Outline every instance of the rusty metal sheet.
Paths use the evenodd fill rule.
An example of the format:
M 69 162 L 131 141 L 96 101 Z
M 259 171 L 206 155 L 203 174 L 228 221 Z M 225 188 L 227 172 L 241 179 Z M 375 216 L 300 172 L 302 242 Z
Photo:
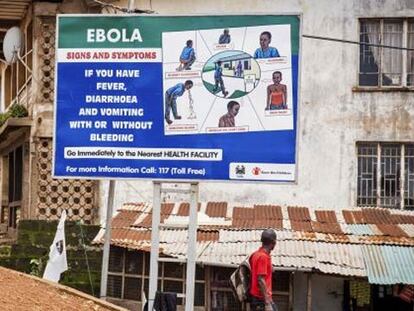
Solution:
M 362 212 L 364 219 L 367 224 L 389 224 L 391 220 L 390 214 L 389 210 L 382 209 L 376 208 L 364 208 L 363 207 Z
M 314 232 L 328 233 L 337 234 L 343 234 L 343 233 L 339 224 L 340 223 L 330 223 L 312 222 L 312 227 Z
M 377 224 L 377 226 L 381 232 L 385 235 L 391 236 L 394 237 L 405 237 L 409 236 L 397 225 L 391 224 Z
M 117 215 L 114 216 L 112 220 L 111 225 L 112 228 L 119 228 L 128 227 L 132 226 L 139 216 L 140 216 L 141 212 L 132 211 L 124 210 L 120 210 Z
M 184 202 L 180 204 L 177 214 L 177 216 L 189 216 L 190 204 L 191 203 Z M 200 211 L 201 205 L 201 203 L 198 203 L 198 211 Z
M 313 232 L 312 226 L 310 221 L 296 221 L 291 219 L 291 222 L 290 220 L 292 230 L 309 232 Z
M 227 213 L 227 202 L 208 202 L 207 205 L 206 210 L 206 214 L 210 217 L 226 217 Z
M 283 216 L 281 207 L 280 206 L 272 205 L 254 205 L 254 209 L 255 219 L 266 219 L 279 220 L 283 220 Z
M 288 209 L 288 212 L 290 220 L 297 221 L 310 221 L 311 219 L 308 208 L 304 207 L 296 207 L 290 206 L 286 209 Z
M 316 220 L 321 223 L 338 223 L 338 222 L 335 211 L 323 210 L 315 210 Z

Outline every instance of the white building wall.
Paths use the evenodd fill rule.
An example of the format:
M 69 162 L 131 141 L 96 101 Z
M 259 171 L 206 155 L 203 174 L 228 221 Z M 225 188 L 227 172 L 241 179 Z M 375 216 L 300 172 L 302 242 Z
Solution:
M 359 48 L 357 45 L 301 38 L 301 74 L 299 94 L 299 106 L 297 162 L 298 172 L 296 184 L 284 185 L 277 184 L 231 183 L 204 182 L 200 184 L 200 201 L 229 201 L 248 204 L 261 203 L 331 208 L 343 208 L 356 205 L 356 188 L 357 174 L 356 141 L 414 141 L 414 97 L 412 92 L 356 92 L 352 90 L 358 83 Z M 358 17 L 403 17 L 414 16 L 414 0 L 335 0 L 293 0 L 289 1 L 271 0 L 209 0 L 182 0 L 178 1 L 164 0 L 135 0 L 136 7 L 143 9 L 151 9 L 160 14 L 229 14 L 258 13 L 279 14 L 298 13 L 302 15 L 302 34 L 336 38 L 355 41 L 359 41 L 358 24 Z M 148 181 L 136 181 L 134 182 L 117 182 L 115 208 L 127 201 L 152 201 L 152 184 Z M 105 191 L 102 186 L 102 199 Z M 128 1 L 124 1 L 125 7 Z

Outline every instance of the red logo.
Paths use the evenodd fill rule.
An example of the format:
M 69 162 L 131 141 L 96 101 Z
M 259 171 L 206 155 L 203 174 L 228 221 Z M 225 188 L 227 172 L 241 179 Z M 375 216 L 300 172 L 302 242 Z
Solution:
M 252 170 L 253 175 L 259 175 L 261 173 L 261 169 L 258 167 L 254 167 Z

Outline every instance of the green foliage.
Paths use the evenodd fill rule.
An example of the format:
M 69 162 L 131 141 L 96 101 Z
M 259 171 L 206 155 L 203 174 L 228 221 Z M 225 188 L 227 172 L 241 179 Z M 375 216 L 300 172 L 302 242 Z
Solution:
M 35 276 L 40 277 L 42 276 L 43 266 L 44 259 L 42 258 L 37 258 L 39 259 L 34 258 L 30 260 L 30 274 Z
M 4 113 L 0 113 L 0 126 L 1 126 L 6 122 L 8 118 L 17 118 L 26 117 L 28 116 L 28 112 L 26 108 L 23 105 L 19 104 L 13 104 L 8 111 Z
M 90 271 L 95 296 L 99 294 L 102 257 L 102 252 L 101 248 L 95 245 L 91 245 L 91 242 L 99 231 L 100 226 L 92 225 L 82 225 L 79 223 L 71 221 L 66 221 L 65 229 L 68 265 L 69 269 L 62 274 L 60 283 L 78 289 L 87 293 L 92 294 L 91 285 L 89 279 L 88 266 Z M 17 243 L 7 247 L 3 251 L 0 246 L 0 265 L 41 277 L 48 261 L 49 250 L 55 234 L 58 223 L 57 221 L 34 220 L 22 220 L 19 222 Z M 88 260 L 87 264 L 83 242 L 86 244 L 86 249 Z M 81 237 L 81 231 L 83 234 L 83 240 Z
M 0 126 L 2 126 L 6 121 L 9 117 L 8 113 L 0 113 Z
M 27 117 L 28 116 L 28 112 L 26 108 L 22 105 L 20 104 L 16 104 L 12 106 L 9 111 L 10 117 L 17 118 L 23 117 Z

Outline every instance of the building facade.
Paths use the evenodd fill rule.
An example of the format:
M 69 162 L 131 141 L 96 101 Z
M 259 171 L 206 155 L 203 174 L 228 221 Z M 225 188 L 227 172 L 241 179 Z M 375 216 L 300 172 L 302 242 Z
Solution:
M 136 8 L 151 10 L 158 14 L 203 15 L 228 14 L 297 14 L 301 16 L 300 65 L 300 76 L 297 143 L 297 181 L 292 184 L 217 183 L 200 183 L 200 201 L 229 201 L 244 205 L 275 204 L 283 206 L 303 206 L 333 209 L 338 212 L 349 207 L 396 209 L 406 211 L 414 208 L 414 3 L 410 0 L 375 1 L 341 0 L 272 1 L 268 0 L 213 1 L 187 0 L 176 1 L 156 0 L 132 0 Z M 57 219 L 62 209 L 66 209 L 70 219 L 94 223 L 103 212 L 106 185 L 91 180 L 55 180 L 51 175 L 53 119 L 55 47 L 55 15 L 67 13 L 121 13 L 116 7 L 127 7 L 129 1 L 104 1 L 110 5 L 102 5 L 102 1 L 85 0 L 39 1 L 21 0 L 0 4 L 0 21 L 2 38 L 9 27 L 18 26 L 24 35 L 24 48 L 21 52 L 21 61 L 8 65 L 1 63 L 0 174 L 1 231 L 13 236 L 19 219 Z M 343 294 L 352 292 L 364 302 L 366 285 L 344 283 L 343 278 L 326 273 L 315 276 L 317 286 L 310 297 L 324 296 L 324 299 L 313 299 L 313 310 L 340 310 L 344 303 Z M 280 282 L 280 294 L 290 301 L 288 307 L 300 310 L 307 307 L 307 271 L 295 272 L 296 281 Z M 148 181 L 118 181 L 116 190 L 115 205 L 130 201 L 152 201 L 152 183 Z M 204 278 L 197 278 L 198 289 L 208 286 L 217 288 L 215 295 L 218 311 L 227 294 L 221 294 L 224 280 L 220 279 L 229 267 L 218 267 L 217 272 L 204 270 Z M 132 278 L 131 283 L 145 282 L 145 271 L 123 265 L 122 271 L 111 271 L 113 280 Z M 182 276 L 175 267 L 172 275 L 161 275 L 167 282 L 166 288 L 182 286 Z M 372 288 L 378 297 L 385 298 L 393 295 L 393 287 L 379 285 Z M 113 297 L 124 298 L 141 293 L 128 294 L 128 282 L 122 282 L 120 289 L 114 289 Z M 277 279 L 292 280 L 292 270 L 284 275 L 280 270 Z M 119 250 L 123 262 L 127 261 L 127 247 Z M 175 201 L 176 197 L 165 195 L 164 202 Z M 136 260 L 146 261 L 149 255 L 141 254 Z M 354 224 L 372 225 L 369 221 Z M 213 297 L 207 307 L 215 305 Z
M 212 2 L 190 1 L 161 1 L 135 1 L 136 7 L 153 10 L 159 14 L 255 14 L 287 14 L 296 13 L 301 15 L 300 68 L 297 149 L 297 183 L 290 184 L 218 183 L 209 182 L 200 184 L 200 198 L 204 201 L 226 201 L 279 204 L 342 208 L 356 206 L 386 207 L 408 209 L 413 207 L 414 186 L 413 181 L 413 67 L 413 51 L 354 44 L 360 42 L 412 48 L 414 43 L 412 18 L 414 7 L 410 0 L 386 1 L 336 1 L 334 5 L 329 1 L 219 1 Z M 152 182 L 117 182 L 117 198 L 118 206 L 127 201 L 152 201 Z M 355 43 L 316 39 L 310 36 L 350 41 Z
M 52 177 L 53 119 L 54 90 L 55 44 L 55 18 L 57 13 L 79 13 L 94 9 L 79 1 L 55 1 L 35 2 L 29 1 L 7 1 L 0 4 L 0 19 L 1 29 L 0 33 L 2 40 L 10 28 L 19 27 L 23 40 L 23 46 L 20 52 L 20 59 L 10 63 L 0 62 L 1 93 L 0 112 L 0 170 L 1 234 L 6 237 L 15 237 L 17 225 L 20 219 L 33 219 L 54 220 L 59 218 L 62 210 L 66 208 L 70 220 L 83 220 L 86 223 L 97 223 L 99 215 L 98 202 L 98 183 L 90 180 L 57 180 Z M 4 60 L 3 52 L 0 57 Z

